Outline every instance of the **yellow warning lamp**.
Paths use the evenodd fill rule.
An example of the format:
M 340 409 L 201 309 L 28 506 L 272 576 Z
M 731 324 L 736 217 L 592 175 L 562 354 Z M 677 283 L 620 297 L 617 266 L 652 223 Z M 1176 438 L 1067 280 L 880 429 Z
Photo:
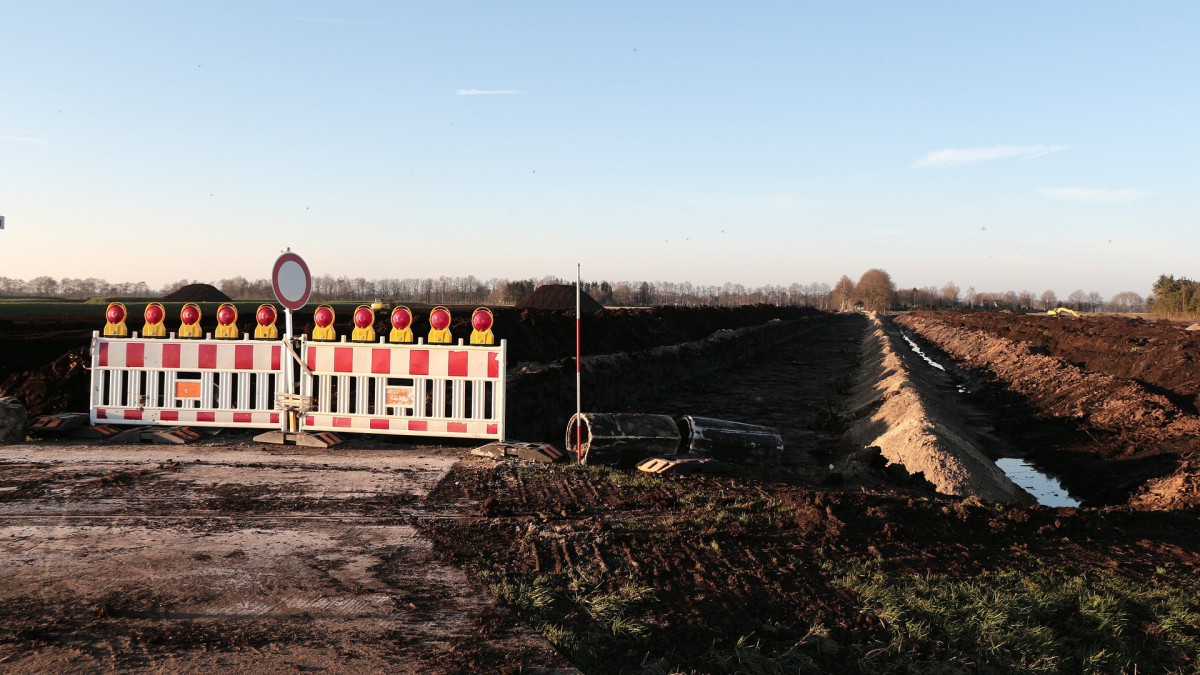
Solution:
M 180 315 L 181 325 L 177 335 L 180 338 L 203 338 L 203 333 L 199 323 L 202 315 L 200 307 L 193 303 L 186 303 L 181 309 Z
M 451 315 L 448 309 L 443 306 L 436 306 L 431 311 L 429 317 L 431 328 L 427 338 L 427 343 L 432 344 L 449 344 L 453 341 L 449 328 L 451 321 Z
M 335 313 L 332 307 L 328 305 L 321 305 L 314 311 L 314 319 L 315 325 L 312 335 L 312 339 L 316 341 L 334 341 L 337 337 L 334 325 Z
M 222 303 L 217 310 L 217 317 L 218 325 L 214 332 L 214 337 L 218 339 L 236 339 L 240 337 L 238 328 L 236 324 L 238 314 L 235 305 L 228 303 Z
M 471 322 L 473 328 L 470 340 L 470 344 L 475 345 L 494 345 L 494 336 L 491 330 L 494 320 L 492 313 L 487 307 L 479 307 L 472 313 Z
M 254 339 L 278 339 L 278 331 L 275 325 L 277 318 L 277 312 L 274 306 L 270 304 L 263 304 L 257 309 L 255 318 L 257 323 L 254 333 Z
M 107 306 L 105 315 L 106 319 L 106 324 L 103 331 L 103 335 L 107 337 L 128 337 L 128 329 L 125 323 L 127 312 L 123 303 L 117 302 L 112 302 Z
M 360 305 L 355 310 L 352 318 L 353 326 L 351 337 L 351 341 L 358 342 L 374 342 L 376 337 L 374 329 L 375 315 L 370 306 L 366 305 Z
M 390 321 L 392 328 L 389 334 L 389 342 L 394 343 L 413 343 L 414 337 L 411 328 L 413 321 L 412 312 L 407 306 L 397 306 L 392 311 L 390 317 Z
M 167 333 L 164 323 L 165 315 L 165 310 L 162 304 L 157 302 L 148 303 L 144 311 L 144 315 L 145 323 L 141 335 L 145 337 L 155 338 L 166 337 Z

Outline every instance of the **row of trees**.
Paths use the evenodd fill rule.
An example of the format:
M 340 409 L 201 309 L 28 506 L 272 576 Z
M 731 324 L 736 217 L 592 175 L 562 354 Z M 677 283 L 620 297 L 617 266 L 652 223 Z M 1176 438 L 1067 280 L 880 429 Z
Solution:
M 473 276 L 460 277 L 367 279 L 363 277 L 320 275 L 313 278 L 313 301 L 359 300 L 386 298 L 424 303 L 477 304 L 513 304 L 543 284 L 567 283 L 556 277 L 520 279 L 479 279 Z M 681 305 L 688 306 L 765 304 L 830 308 L 830 286 L 819 283 L 748 287 L 742 284 L 700 285 L 688 282 L 584 281 L 584 290 L 602 304 L 613 306 Z M 94 297 L 161 297 L 190 284 L 210 283 L 234 300 L 253 300 L 270 298 L 273 294 L 269 279 L 250 279 L 238 276 L 211 282 L 181 279 L 154 290 L 144 282 L 112 284 L 100 279 L 80 279 L 41 277 L 28 281 L 0 277 L 0 297 L 53 297 L 82 300 Z
M 869 310 L 932 308 L 1005 309 L 1016 311 L 1046 310 L 1063 305 L 1080 311 L 1139 312 L 1149 311 L 1168 316 L 1200 315 L 1200 283 L 1163 274 L 1154 285 L 1150 301 L 1134 292 L 1121 292 L 1106 300 L 1099 293 L 1076 290 L 1061 299 L 1050 289 L 1038 295 L 1030 291 L 987 292 L 968 287 L 964 293 L 953 281 L 942 286 L 897 289 L 888 272 L 871 268 L 855 282 L 845 275 L 834 286 L 818 283 L 748 287 L 741 284 L 701 285 L 688 282 L 606 281 L 584 282 L 584 291 L 606 306 L 680 305 L 685 306 L 732 306 L 755 304 L 816 307 L 820 309 L 847 310 L 859 307 Z M 565 283 L 556 277 L 517 280 L 462 277 L 368 279 L 361 277 L 323 275 L 312 278 L 314 301 L 364 300 L 378 297 L 424 303 L 481 304 L 513 304 L 542 284 Z M 58 297 L 70 299 L 122 296 L 155 298 L 199 281 L 182 279 L 155 290 L 144 282 L 112 283 L 96 278 L 79 279 L 42 276 L 27 281 L 0 277 L 0 297 Z M 230 298 L 250 300 L 272 297 L 269 279 L 249 279 L 239 276 L 212 283 Z
M 1194 281 L 1184 277 L 1176 278 L 1172 275 L 1160 275 L 1153 287 L 1153 296 L 1149 305 L 1149 311 L 1157 315 L 1175 318 L 1200 318 L 1200 281 Z
M 1140 313 L 1146 311 L 1146 300 L 1137 293 L 1129 291 L 1118 293 L 1107 299 L 1096 292 L 1074 291 L 1064 298 L 1059 298 L 1053 290 L 1045 290 L 1039 295 L 1027 290 L 1018 292 L 1012 291 L 997 292 L 977 291 L 971 286 L 964 292 L 952 281 L 939 288 L 933 286 L 921 288 L 902 289 L 898 293 L 898 303 L 907 308 L 1009 309 L 1014 311 L 1047 310 L 1063 306 L 1079 311 Z

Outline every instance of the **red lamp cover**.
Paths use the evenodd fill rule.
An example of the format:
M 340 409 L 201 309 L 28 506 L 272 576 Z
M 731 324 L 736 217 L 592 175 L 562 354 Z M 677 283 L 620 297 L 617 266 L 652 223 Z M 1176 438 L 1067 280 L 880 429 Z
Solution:
M 155 303 L 147 306 L 144 313 L 144 318 L 148 324 L 158 324 L 163 321 L 165 314 L 163 307 L 159 304 Z
M 490 311 L 485 308 L 479 308 L 473 313 L 471 321 L 473 327 L 476 331 L 485 332 L 491 328 L 493 323 L 493 317 Z
M 236 318 L 236 310 L 233 306 L 226 304 L 220 306 L 217 313 L 217 319 L 220 325 L 227 326 L 233 323 Z
M 433 328 L 437 330 L 445 329 L 450 324 L 450 315 L 448 311 L 441 308 L 437 308 L 430 313 L 430 323 Z
M 409 327 L 412 323 L 412 319 L 411 312 L 405 308 L 398 307 L 393 310 L 391 314 L 390 321 L 393 327 L 398 330 L 403 330 Z
M 256 314 L 256 320 L 259 325 L 264 326 L 268 326 L 274 323 L 277 317 L 276 310 L 271 305 L 264 305 L 259 308 Z
M 363 330 L 374 323 L 374 313 L 369 307 L 363 306 L 359 306 L 355 311 L 353 319 L 355 326 Z
M 124 320 L 126 315 L 124 307 L 121 304 L 113 303 L 108 306 L 106 313 L 106 320 L 110 323 L 117 324 Z
M 200 311 L 197 305 L 187 304 L 181 310 L 181 321 L 186 325 L 193 325 L 200 319 Z
M 331 307 L 321 306 L 314 312 L 314 320 L 317 325 L 323 328 L 330 326 L 334 320 L 334 313 Z

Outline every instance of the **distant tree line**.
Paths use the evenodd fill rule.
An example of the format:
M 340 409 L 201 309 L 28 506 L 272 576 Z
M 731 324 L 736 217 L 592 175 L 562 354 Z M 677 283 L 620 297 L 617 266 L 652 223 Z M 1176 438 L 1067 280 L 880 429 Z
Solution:
M 610 281 L 584 281 L 583 290 L 606 306 L 736 306 L 754 304 L 812 307 L 825 310 L 953 308 L 986 310 L 1043 311 L 1061 306 L 1088 312 L 1147 312 L 1148 300 L 1133 292 L 1121 292 L 1106 300 L 1096 292 L 1074 291 L 1061 300 L 1051 289 L 1038 294 L 1028 291 L 980 292 L 969 286 L 964 293 L 953 281 L 940 286 L 897 288 L 887 271 L 873 267 L 856 281 L 845 275 L 832 287 L 826 283 L 750 286 L 741 284 L 705 285 L 688 282 Z M 313 278 L 313 301 L 364 301 L 377 298 L 418 303 L 476 304 L 511 305 L 544 284 L 571 283 L 555 277 L 519 279 L 479 279 L 470 275 L 463 277 L 369 279 L 325 274 Z M 241 276 L 210 282 L 182 279 L 155 290 L 143 282 L 112 283 L 96 278 L 81 279 L 40 276 L 29 281 L 0 277 L 0 297 L 45 297 L 83 300 L 95 297 L 160 297 L 192 283 L 210 283 L 235 300 L 270 299 L 273 295 L 269 279 L 247 279 Z M 1149 311 L 1166 316 L 1200 316 L 1200 283 L 1163 274 L 1155 284 Z
M 570 283 L 556 277 L 520 279 L 479 279 L 473 276 L 460 277 L 367 279 L 363 277 L 322 275 L 313 277 L 313 301 L 363 301 L 378 298 L 429 304 L 513 304 L 541 285 Z M 782 306 L 809 306 L 824 309 L 830 309 L 830 286 L 819 283 L 748 287 L 742 284 L 699 285 L 688 282 L 606 281 L 585 281 L 582 289 L 602 304 L 612 306 L 680 305 L 685 306 L 735 306 L 751 304 L 770 304 Z M 181 279 L 156 290 L 144 282 L 112 284 L 100 279 L 55 279 L 44 275 L 28 281 L 0 276 L 0 297 L 40 297 L 84 300 L 95 297 L 160 297 L 190 284 L 209 283 L 235 300 L 259 300 L 274 297 L 269 279 L 247 279 L 240 276 L 209 282 Z
M 1185 277 L 1176 277 L 1164 274 L 1160 276 L 1153 286 L 1153 295 L 1149 303 L 1149 311 L 1155 315 L 1172 318 L 1200 318 L 1200 282 L 1191 280 Z
M 1058 307 L 1067 307 L 1077 311 L 1094 312 L 1139 313 L 1146 311 L 1146 300 L 1137 293 L 1129 291 L 1117 293 L 1107 300 L 1097 292 L 1073 291 L 1061 300 L 1053 290 L 1045 290 L 1040 295 L 1027 290 L 1018 292 L 1009 290 L 1001 292 L 979 291 L 970 286 L 964 293 L 953 281 L 940 287 L 932 286 L 921 288 L 902 289 L 898 291 L 898 304 L 905 309 L 934 309 L 943 308 L 1024 311 L 1045 311 Z

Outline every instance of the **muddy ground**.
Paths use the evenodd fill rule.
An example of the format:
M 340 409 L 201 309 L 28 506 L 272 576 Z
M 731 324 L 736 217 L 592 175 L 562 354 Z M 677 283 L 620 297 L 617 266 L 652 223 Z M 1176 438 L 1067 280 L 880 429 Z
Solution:
M 0 448 L 0 562 L 6 569 L 0 650 L 5 668 L 28 672 L 65 669 L 482 672 L 574 666 L 585 672 L 1191 672 L 1200 666 L 1200 530 L 1185 468 L 1197 441 L 1183 434 L 1191 417 L 1186 386 L 1121 369 L 1117 357 L 1071 356 L 1064 322 L 1038 327 L 1067 346 L 988 340 L 1027 327 L 1017 315 L 883 317 L 852 315 L 781 316 L 805 326 L 754 355 L 667 391 L 624 401 L 624 411 L 703 415 L 778 427 L 787 449 L 776 461 L 741 464 L 729 475 L 665 478 L 595 467 L 492 462 L 453 448 L 386 443 L 360 436 L 330 451 L 267 450 L 238 438 L 179 448 L 29 444 Z M 850 428 L 884 409 L 884 399 L 852 412 L 875 332 L 890 340 L 898 356 L 879 377 L 905 376 L 881 396 L 917 390 L 931 430 L 950 418 L 989 456 L 1026 454 L 1059 472 L 1090 508 L 1055 509 L 941 495 L 930 481 L 848 441 Z M 764 308 L 741 314 L 663 310 L 613 319 L 615 352 L 630 349 L 626 340 L 671 344 L 772 318 Z M 570 335 L 570 315 L 533 313 L 519 320 L 554 345 Z M 1118 395 L 1081 408 L 1089 373 Z M 930 367 L 901 340 L 908 333 L 945 371 Z M 879 418 L 880 434 L 909 421 Z M 1071 461 L 1091 467 L 1072 474 Z

